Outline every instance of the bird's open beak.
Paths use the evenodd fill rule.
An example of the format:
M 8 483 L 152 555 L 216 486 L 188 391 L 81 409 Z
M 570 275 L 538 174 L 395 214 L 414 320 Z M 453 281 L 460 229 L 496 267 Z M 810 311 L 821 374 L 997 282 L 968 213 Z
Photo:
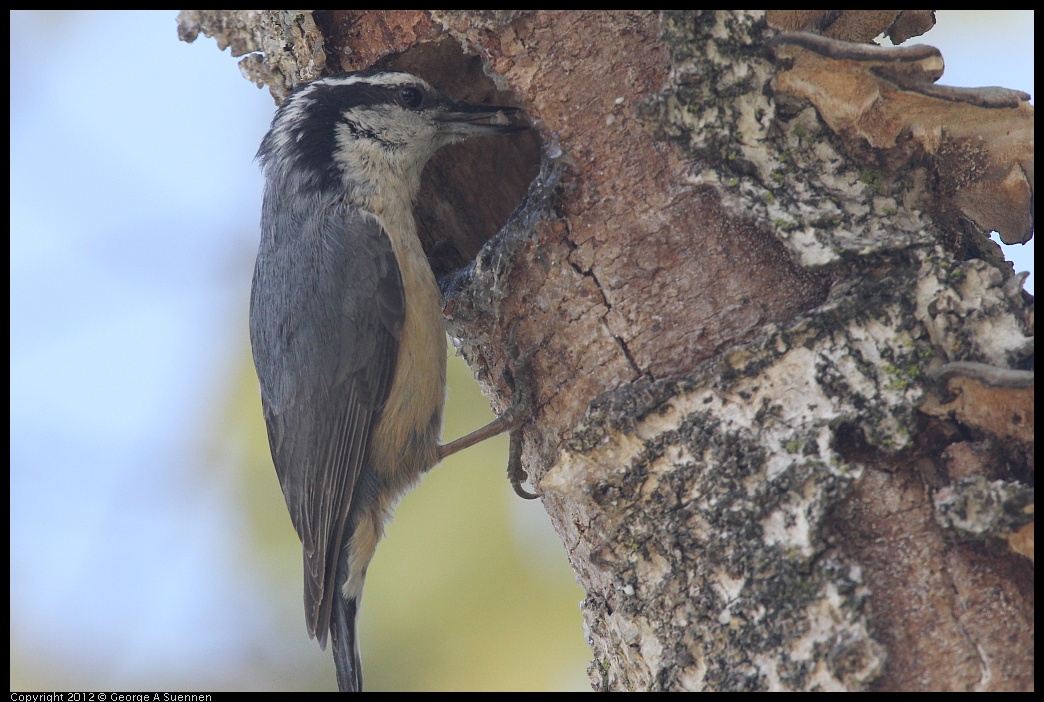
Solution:
M 456 103 L 450 106 L 448 110 L 437 118 L 444 133 L 471 136 L 504 134 L 522 131 L 530 128 L 531 124 L 520 122 L 512 122 L 508 117 L 520 113 L 520 108 L 513 107 L 486 105 L 473 105 Z

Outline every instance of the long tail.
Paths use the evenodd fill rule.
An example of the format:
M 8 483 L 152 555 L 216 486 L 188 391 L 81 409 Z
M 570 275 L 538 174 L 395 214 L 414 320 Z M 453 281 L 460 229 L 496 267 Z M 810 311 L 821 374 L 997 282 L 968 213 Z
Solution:
M 356 617 L 359 603 L 358 599 L 345 599 L 339 589 L 335 594 L 330 626 L 333 653 L 339 690 L 343 692 L 362 691 L 362 673 L 356 627 Z

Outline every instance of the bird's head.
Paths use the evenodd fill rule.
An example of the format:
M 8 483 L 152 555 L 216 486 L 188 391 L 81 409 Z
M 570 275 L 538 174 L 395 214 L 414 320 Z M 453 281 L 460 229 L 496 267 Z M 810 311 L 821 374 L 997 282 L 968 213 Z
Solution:
M 404 72 L 380 70 L 322 78 L 297 88 L 279 108 L 257 154 L 268 176 L 281 178 L 283 185 L 341 189 L 365 193 L 372 189 L 396 188 L 412 199 L 415 195 L 424 166 L 439 147 L 475 136 L 506 134 L 528 129 L 529 125 L 510 121 L 509 117 L 519 112 L 519 108 L 459 103 L 451 100 L 420 78 Z

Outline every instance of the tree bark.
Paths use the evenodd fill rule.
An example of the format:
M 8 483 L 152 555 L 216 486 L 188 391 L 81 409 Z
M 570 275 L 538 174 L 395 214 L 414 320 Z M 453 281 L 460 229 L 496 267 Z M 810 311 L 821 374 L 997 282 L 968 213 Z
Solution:
M 341 11 L 182 14 L 183 37 L 204 31 L 248 56 L 243 71 L 281 96 L 303 79 L 378 65 L 409 69 L 456 98 L 505 100 L 523 107 L 538 127 L 528 140 L 448 155 L 429 169 L 419 208 L 433 264 L 445 287 L 449 329 L 500 411 L 524 394 L 534 410 L 523 432 L 523 462 L 561 537 L 586 596 L 582 607 L 595 659 L 589 671 L 596 690 L 868 689 L 1031 690 L 1033 678 L 1032 443 L 1032 301 L 988 234 L 995 229 L 1008 243 L 1032 237 L 1033 112 L 1024 93 L 937 87 L 943 62 L 931 47 L 885 48 L 865 44 L 883 31 L 899 42 L 932 26 L 922 11 L 512 12 Z

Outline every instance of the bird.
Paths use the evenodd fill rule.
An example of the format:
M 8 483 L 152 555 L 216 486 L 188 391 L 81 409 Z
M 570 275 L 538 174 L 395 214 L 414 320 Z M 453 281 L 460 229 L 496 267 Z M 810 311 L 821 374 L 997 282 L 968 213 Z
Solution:
M 527 130 L 531 125 L 508 119 L 520 111 L 513 107 L 465 104 L 451 100 L 416 75 L 394 70 L 370 70 L 321 78 L 297 87 L 278 108 L 257 154 L 265 178 L 260 241 L 252 284 L 249 319 L 250 337 L 272 458 L 294 528 L 302 541 L 306 628 L 323 650 L 331 639 L 338 686 L 343 691 L 362 690 L 362 673 L 356 623 L 367 568 L 395 503 L 428 470 L 448 454 L 517 425 L 518 417 L 505 417 L 449 445 L 440 444 L 446 378 L 446 339 L 440 291 L 417 234 L 414 207 L 424 166 L 439 148 L 473 137 L 505 135 Z

